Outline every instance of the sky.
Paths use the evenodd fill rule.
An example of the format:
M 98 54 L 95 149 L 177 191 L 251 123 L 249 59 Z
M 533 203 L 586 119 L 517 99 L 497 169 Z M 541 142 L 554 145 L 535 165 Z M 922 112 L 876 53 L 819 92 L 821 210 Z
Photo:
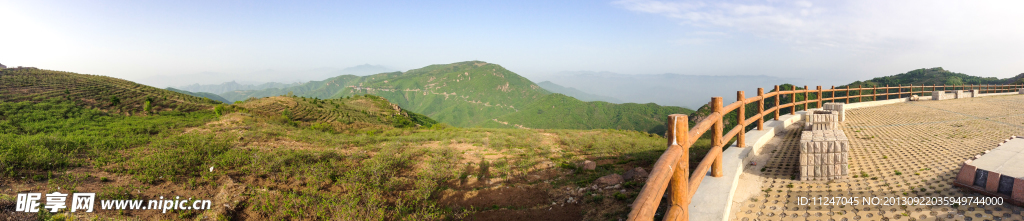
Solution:
M 605 71 L 624 74 L 762 75 L 820 81 L 823 85 L 844 83 L 906 72 L 914 69 L 937 67 L 970 75 L 1005 78 L 1024 73 L 1024 14 L 1016 11 L 1024 7 L 1024 1 L 873 1 L 653 1 L 649 0 L 573 1 L 250 1 L 0 1 L 0 63 L 10 66 L 31 66 L 47 69 L 111 76 L 161 86 L 162 78 L 205 83 L 202 75 L 228 75 L 244 81 L 250 73 L 305 73 L 311 70 L 340 69 L 363 64 L 380 65 L 400 70 L 472 60 L 495 63 L 529 78 L 538 79 L 565 71 Z

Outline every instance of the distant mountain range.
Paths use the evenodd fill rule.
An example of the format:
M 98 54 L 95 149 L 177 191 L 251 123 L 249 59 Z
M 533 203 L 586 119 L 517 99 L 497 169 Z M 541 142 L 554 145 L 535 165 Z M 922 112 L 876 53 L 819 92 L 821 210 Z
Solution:
M 215 85 L 206 84 L 208 85 L 193 84 L 185 86 L 177 87 L 183 90 L 191 91 L 196 92 L 204 92 L 217 94 L 221 94 L 232 91 L 243 90 L 259 90 L 273 88 L 281 88 L 299 85 L 302 83 L 288 83 L 290 84 L 273 82 L 256 85 L 248 84 L 240 84 L 234 81 L 233 81 Z
M 169 87 L 165 89 L 168 90 L 176 92 L 190 95 L 198 97 L 203 97 L 225 103 L 231 103 L 231 102 L 224 98 L 216 94 L 207 92 L 192 92 Z
M 611 103 L 626 103 L 615 98 L 587 93 L 571 87 L 564 87 L 556 84 L 549 81 L 544 81 L 536 84 L 539 86 L 550 92 L 563 94 L 583 101 L 603 101 Z
M 216 82 L 236 82 L 242 85 L 248 85 L 252 86 L 261 85 L 267 82 L 274 82 L 286 84 L 298 83 L 302 83 L 315 80 L 320 80 L 341 75 L 354 75 L 361 76 L 380 73 L 397 71 L 395 69 L 377 65 L 364 64 L 342 69 L 325 67 L 321 68 L 293 70 L 287 70 L 269 69 L 240 73 L 207 72 L 169 76 L 154 76 L 134 80 L 141 83 L 158 87 L 172 87 L 192 91 L 191 89 L 184 89 L 197 85 L 204 86 L 213 85 L 217 85 Z M 201 92 L 222 93 L 222 92 L 201 91 Z
M 382 66 L 376 65 L 365 64 L 343 69 L 339 71 L 337 75 L 331 76 L 326 77 L 333 77 L 339 75 L 351 75 L 362 76 L 375 74 L 389 72 L 393 72 L 397 70 Z
M 711 97 L 724 97 L 728 100 L 735 99 L 736 91 L 744 90 L 748 96 L 755 94 L 758 87 L 765 88 L 768 92 L 774 85 L 786 83 L 803 83 L 801 79 L 783 78 L 761 75 L 714 76 L 700 75 L 663 74 L 647 75 L 632 75 L 603 72 L 576 71 L 578 72 L 562 72 L 545 78 L 556 84 L 577 89 L 583 92 L 592 94 L 599 97 L 607 97 L 622 101 L 642 103 L 656 103 L 660 105 L 666 105 L 688 107 L 692 108 L 699 107 L 709 102 Z
M 635 103 L 615 104 L 601 101 L 585 102 L 569 96 L 553 93 L 525 78 L 498 65 L 479 61 L 468 61 L 458 63 L 429 66 L 404 72 L 381 73 L 367 76 L 344 75 L 287 87 L 229 91 L 219 95 L 231 101 L 291 94 L 298 96 L 322 98 L 342 98 L 355 95 L 370 94 L 383 97 L 405 109 L 426 115 L 440 122 L 463 127 L 588 129 L 626 129 L 651 132 L 664 132 L 664 116 L 676 113 L 688 113 L 693 111 L 686 108 Z M 579 96 L 587 94 L 574 89 L 548 84 L 553 89 Z M 600 96 L 585 96 L 585 99 L 600 98 Z

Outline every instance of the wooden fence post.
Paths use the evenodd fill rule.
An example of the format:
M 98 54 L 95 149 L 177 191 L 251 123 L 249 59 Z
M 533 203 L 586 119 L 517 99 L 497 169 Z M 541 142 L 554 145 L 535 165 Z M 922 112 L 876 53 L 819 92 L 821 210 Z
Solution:
M 862 95 L 863 87 L 863 85 L 859 85 L 858 88 L 858 103 L 863 101 L 862 100 L 863 96 L 859 96 Z
M 796 95 L 798 95 L 795 93 L 796 89 L 795 85 L 791 85 L 791 92 L 792 99 L 791 103 L 793 104 L 791 107 L 791 115 L 795 115 L 796 113 L 796 105 L 797 99 Z
M 837 101 L 835 101 L 835 86 L 833 85 L 830 90 L 831 92 L 830 98 L 832 98 L 832 103 L 837 103 Z
M 822 100 L 823 102 L 822 93 L 822 88 L 819 84 L 819 86 L 817 86 L 817 104 L 816 108 L 822 108 Z
M 719 119 L 715 119 L 714 129 L 712 138 L 713 144 L 712 148 L 724 146 L 723 137 L 722 138 L 723 134 L 724 120 L 721 116 Z M 722 164 L 722 158 L 720 153 L 712 162 L 711 171 L 713 177 L 723 177 Z M 712 108 L 713 112 L 719 113 L 722 117 L 726 113 L 722 113 L 723 103 L 722 97 L 712 97 Z
M 844 99 L 844 103 L 848 104 L 851 102 L 849 102 L 851 94 L 851 86 L 847 86 L 845 95 Z M 833 97 L 835 97 L 835 92 L 833 92 Z
M 684 148 L 680 157 L 676 165 L 669 183 L 671 207 L 665 217 L 666 220 L 688 220 L 688 207 L 691 196 L 689 196 L 689 161 L 689 149 Z M 689 143 L 688 134 L 688 119 L 687 115 L 681 114 L 673 114 L 668 117 L 668 125 L 666 134 L 669 139 L 669 147 L 676 144 L 687 148 Z
M 737 147 L 741 148 L 745 147 L 745 111 L 746 103 L 744 103 L 745 96 L 744 91 L 737 91 L 737 102 L 740 102 L 741 104 L 737 110 L 737 127 L 741 128 L 737 135 Z
M 781 93 L 779 85 L 775 85 L 774 88 L 775 93 L 776 91 L 775 98 L 775 106 L 774 106 L 776 110 L 775 112 L 774 119 L 776 121 L 780 120 L 779 119 L 781 108 L 779 108 L 781 96 Z
M 806 84 L 804 87 L 804 89 L 805 101 L 803 110 L 805 110 L 806 111 L 809 107 L 809 102 L 810 100 L 808 90 L 809 92 L 809 88 Z M 794 113 L 795 115 L 795 112 Z
M 758 88 L 757 91 L 758 96 L 762 98 L 758 100 L 758 114 L 760 114 L 764 112 L 764 92 L 763 88 Z M 758 130 L 763 130 L 764 124 L 764 117 L 762 114 L 762 116 L 758 118 L 758 122 L 757 124 Z

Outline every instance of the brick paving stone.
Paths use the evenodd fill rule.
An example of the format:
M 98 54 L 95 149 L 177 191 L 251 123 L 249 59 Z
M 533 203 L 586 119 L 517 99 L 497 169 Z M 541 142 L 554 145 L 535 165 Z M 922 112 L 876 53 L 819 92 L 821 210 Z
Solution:
M 790 130 L 775 139 L 782 139 L 781 146 L 772 152 L 762 174 L 765 191 L 753 201 L 746 201 L 735 217 L 742 220 L 1024 220 L 1024 208 L 1012 205 L 966 206 L 955 207 L 947 205 L 917 206 L 848 206 L 828 208 L 798 207 L 786 201 L 794 197 L 834 196 L 905 197 L 984 197 L 982 195 L 952 186 L 963 162 L 996 147 L 998 143 L 1013 135 L 1024 136 L 1024 95 L 1007 95 L 933 101 L 909 102 L 857 109 L 845 110 L 844 121 L 839 126 L 849 140 L 848 169 L 850 178 L 843 182 L 800 181 L 800 146 L 801 130 Z

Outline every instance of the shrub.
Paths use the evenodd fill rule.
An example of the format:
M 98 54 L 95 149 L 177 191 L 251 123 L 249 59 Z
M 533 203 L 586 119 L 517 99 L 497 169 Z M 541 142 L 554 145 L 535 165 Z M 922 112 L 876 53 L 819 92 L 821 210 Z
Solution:
M 120 103 L 120 99 L 116 96 L 111 96 L 110 98 L 111 106 L 115 106 L 119 104 Z
M 224 107 L 223 105 L 216 105 L 214 109 L 214 113 L 218 116 L 222 116 L 223 115 Z M 148 102 L 147 103 L 148 105 Z
M 318 131 L 327 132 L 334 132 L 333 127 L 328 123 L 312 123 L 314 124 L 310 125 L 310 129 Z

